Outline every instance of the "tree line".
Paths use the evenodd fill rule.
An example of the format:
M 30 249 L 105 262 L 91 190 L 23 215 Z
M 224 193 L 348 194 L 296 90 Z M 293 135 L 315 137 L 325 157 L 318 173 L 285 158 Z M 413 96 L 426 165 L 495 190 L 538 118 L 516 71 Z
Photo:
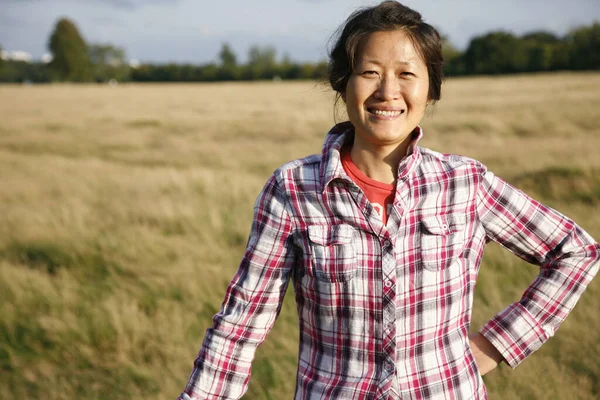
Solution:
M 248 52 L 248 61 L 242 64 L 227 42 L 222 45 L 217 61 L 200 65 L 178 63 L 129 65 L 124 49 L 108 44 L 87 44 L 74 23 L 65 17 L 58 21 L 48 40 L 48 47 L 53 57 L 49 63 L 33 62 L 0 59 L 0 82 L 107 82 L 111 80 L 141 82 L 196 82 L 282 79 L 286 80 L 305 79 L 323 79 L 327 73 L 327 61 L 301 63 L 293 61 L 288 54 L 279 59 L 273 47 L 252 46 Z M 579 27 L 562 36 L 546 31 L 537 31 L 518 36 L 508 32 L 497 31 L 474 37 L 465 51 L 459 51 L 445 37 L 442 41 L 445 61 L 444 72 L 448 76 L 489 74 L 487 75 L 568 70 L 600 70 L 600 24 L 596 22 L 588 26 Z

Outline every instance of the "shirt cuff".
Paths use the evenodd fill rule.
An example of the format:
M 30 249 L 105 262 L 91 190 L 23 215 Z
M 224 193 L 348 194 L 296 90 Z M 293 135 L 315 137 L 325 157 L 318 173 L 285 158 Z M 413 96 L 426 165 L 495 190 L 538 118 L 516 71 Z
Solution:
M 480 329 L 480 333 L 494 345 L 494 346 L 503 356 L 505 361 L 512 368 L 516 368 L 522 361 L 539 348 L 549 338 L 541 326 L 526 308 L 519 303 L 513 303 L 489 321 Z

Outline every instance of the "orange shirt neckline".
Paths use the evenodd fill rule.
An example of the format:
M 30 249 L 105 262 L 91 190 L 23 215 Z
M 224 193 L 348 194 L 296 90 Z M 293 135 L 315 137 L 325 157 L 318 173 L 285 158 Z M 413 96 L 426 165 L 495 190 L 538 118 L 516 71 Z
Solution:
M 384 224 L 387 224 L 388 212 L 388 207 L 393 203 L 395 190 L 395 184 L 388 184 L 371 179 L 362 172 L 360 170 L 352 160 L 350 154 L 350 146 L 346 145 L 341 150 L 341 163 L 346 173 L 353 181 L 361 189 L 380 216 Z

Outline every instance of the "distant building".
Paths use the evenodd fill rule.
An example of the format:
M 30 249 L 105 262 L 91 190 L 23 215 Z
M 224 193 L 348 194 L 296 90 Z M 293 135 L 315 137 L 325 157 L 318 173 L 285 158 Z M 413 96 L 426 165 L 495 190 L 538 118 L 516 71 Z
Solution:
M 18 50 L 14 51 L 2 51 L 2 58 L 5 60 L 21 61 L 29 63 L 31 62 L 33 57 L 30 53 L 23 51 Z
M 53 55 L 48 53 L 46 53 L 41 57 L 41 61 L 46 64 L 50 63 L 53 59 Z

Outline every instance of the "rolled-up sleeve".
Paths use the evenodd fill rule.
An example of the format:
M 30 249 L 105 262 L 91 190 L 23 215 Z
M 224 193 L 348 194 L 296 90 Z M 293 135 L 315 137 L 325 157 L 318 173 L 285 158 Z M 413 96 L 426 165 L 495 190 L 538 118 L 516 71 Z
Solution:
M 258 197 L 254 209 L 254 218 L 246 250 L 237 272 L 228 287 L 220 312 L 214 316 L 212 327 L 208 330 L 186 387 L 179 399 L 238 399 L 246 392 L 250 377 L 251 365 L 257 346 L 263 342 L 278 316 L 295 261 L 292 240 L 293 227 L 284 196 L 274 175 L 269 180 Z
M 501 353 L 508 364 L 514 368 L 552 336 L 573 308 L 589 283 L 597 272 L 600 264 L 600 246 L 584 231 L 570 219 L 534 200 L 486 170 L 482 174 L 478 192 L 478 215 L 488 238 L 498 243 L 526 261 L 541 267 L 539 275 L 527 289 L 519 301 L 510 305 L 485 324 L 480 331 Z

